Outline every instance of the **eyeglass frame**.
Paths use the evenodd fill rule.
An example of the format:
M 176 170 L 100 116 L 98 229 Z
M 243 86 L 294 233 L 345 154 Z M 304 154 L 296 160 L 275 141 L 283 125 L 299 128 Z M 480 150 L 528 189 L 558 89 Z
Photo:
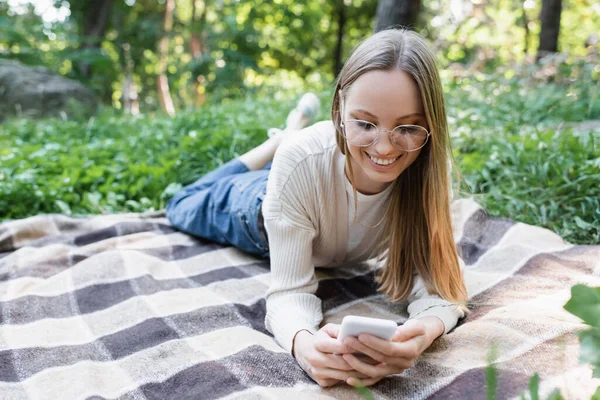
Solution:
M 376 144 L 380 139 L 382 132 L 388 133 L 391 142 L 397 149 L 408 152 L 413 152 L 421 149 L 428 143 L 431 133 L 425 128 L 419 125 L 399 125 L 394 128 L 395 129 L 389 130 L 380 127 L 376 124 L 369 121 L 358 119 L 349 119 L 346 121 L 357 121 L 370 124 L 374 126 L 377 130 L 377 135 L 374 140 L 370 143 L 365 145 L 355 144 L 352 140 L 347 137 L 344 121 L 340 121 L 340 125 L 342 129 L 342 133 L 345 138 L 353 145 L 359 147 L 368 147 Z M 391 135 L 393 131 L 399 128 L 403 128 L 404 127 L 408 127 L 412 128 L 416 127 L 420 129 L 424 130 L 427 135 L 424 143 L 420 146 L 414 149 L 405 149 L 399 146 L 393 139 Z
M 341 112 L 340 125 L 342 129 L 342 134 L 344 137 L 346 139 L 355 146 L 360 147 L 368 147 L 378 143 L 381 136 L 381 132 L 387 132 L 389 136 L 390 142 L 397 148 L 403 151 L 409 152 L 413 152 L 421 149 L 428 143 L 431 133 L 425 128 L 419 125 L 407 124 L 409 125 L 399 125 L 391 130 L 384 129 L 373 123 L 369 121 L 358 119 L 349 119 L 346 121 L 358 121 L 368 123 L 375 126 L 377 130 L 377 135 L 372 143 L 365 145 L 359 145 L 355 144 L 348 138 L 346 134 L 346 130 L 343 118 L 344 102 L 342 99 L 341 106 Z M 419 147 L 415 149 L 408 150 L 401 148 L 396 144 L 392 138 L 391 134 L 395 130 L 400 127 L 417 127 L 423 129 L 427 134 L 425 142 Z

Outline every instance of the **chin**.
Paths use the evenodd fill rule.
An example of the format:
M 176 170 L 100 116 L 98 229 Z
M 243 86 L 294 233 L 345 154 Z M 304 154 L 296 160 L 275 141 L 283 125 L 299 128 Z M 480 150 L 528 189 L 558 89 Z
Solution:
M 377 182 L 383 184 L 388 184 L 396 180 L 402 173 L 402 171 L 398 172 L 394 172 L 393 171 L 383 174 L 375 172 L 371 172 L 368 174 L 372 181 Z

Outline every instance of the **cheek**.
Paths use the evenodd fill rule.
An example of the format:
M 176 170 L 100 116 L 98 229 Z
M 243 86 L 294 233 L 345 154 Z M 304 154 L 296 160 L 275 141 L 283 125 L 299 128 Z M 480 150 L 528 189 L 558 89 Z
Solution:
M 361 161 L 360 160 L 362 156 L 362 152 L 363 148 L 351 145 L 348 145 L 350 156 L 357 161 Z
M 418 158 L 421 152 L 421 150 L 419 150 L 415 152 L 405 153 L 408 154 L 404 157 L 408 158 L 406 160 L 405 166 L 407 167 L 413 164 Z

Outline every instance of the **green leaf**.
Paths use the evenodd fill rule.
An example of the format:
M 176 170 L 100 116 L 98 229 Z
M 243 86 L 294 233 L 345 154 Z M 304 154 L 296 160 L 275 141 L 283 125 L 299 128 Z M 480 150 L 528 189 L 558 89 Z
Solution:
M 576 225 L 580 228 L 585 230 L 586 229 L 593 227 L 593 225 L 587 222 L 583 221 L 580 217 L 576 216 L 574 220 Z
M 587 324 L 593 327 L 600 328 L 600 287 L 593 288 L 580 284 L 571 287 L 571 298 L 564 306 L 565 310 L 566 310 L 582 319 Z
M 585 331 L 581 331 L 577 333 L 580 338 L 580 343 L 581 347 L 580 354 L 580 363 L 588 363 L 592 365 L 594 369 L 594 377 L 600 378 L 600 329 L 594 328 Z
M 539 400 L 539 376 L 536 372 L 531 378 L 529 382 L 529 387 L 530 395 L 531 400 Z
M 71 215 L 72 213 L 70 206 L 65 202 L 61 200 L 55 200 L 55 203 L 62 213 L 67 215 Z
M 592 397 L 591 400 L 600 400 L 600 385 L 596 390 L 596 391 Z
M 486 391 L 486 397 L 488 400 L 492 400 L 496 399 L 497 379 L 497 373 L 495 368 L 493 364 L 486 366 L 484 373 L 485 373 Z
M 547 400 L 563 400 L 563 398 L 559 390 L 560 389 L 555 389 L 554 391 L 550 393 L 550 394 L 547 398 Z
M 372 392 L 366 387 L 362 386 L 359 386 L 355 387 L 356 390 L 363 399 L 368 400 L 374 400 L 374 398 Z
M 176 193 L 184 187 L 179 183 L 170 183 L 164 190 L 160 196 L 161 199 L 166 199 L 170 198 Z

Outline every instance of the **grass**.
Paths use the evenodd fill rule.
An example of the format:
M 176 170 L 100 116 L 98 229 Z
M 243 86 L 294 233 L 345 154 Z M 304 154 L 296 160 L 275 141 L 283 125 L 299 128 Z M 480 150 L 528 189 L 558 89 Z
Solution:
M 23 218 L 40 213 L 88 214 L 156 210 L 162 208 L 175 190 L 224 162 L 248 150 L 264 140 L 267 127 L 281 126 L 296 99 L 292 97 L 261 96 L 205 106 L 200 109 L 182 112 L 175 118 L 160 116 L 127 117 L 106 109 L 89 121 L 50 119 L 35 121 L 14 118 L 0 126 L 0 220 Z M 473 195 L 491 214 L 550 228 L 572 243 L 600 244 L 600 129 L 579 131 L 568 124 L 588 120 L 600 120 L 599 69 L 589 62 L 570 63 L 562 63 L 549 76 L 545 71 L 550 67 L 519 69 L 507 68 L 494 74 L 443 72 L 454 151 L 463 177 L 462 196 Z M 322 93 L 323 110 L 320 118 L 327 119 L 330 93 Z
M 196 112 L 185 112 L 172 119 L 161 116 L 130 117 L 117 115 L 111 110 L 105 110 L 94 119 L 84 122 L 53 119 L 38 121 L 14 119 L 3 125 L 0 132 L 0 218 L 20 218 L 40 213 L 60 212 L 70 214 L 105 213 L 158 209 L 163 207 L 175 183 L 188 183 L 209 170 L 258 144 L 265 136 L 265 127 L 281 125 L 285 119 L 286 110 L 293 106 L 292 98 L 282 102 L 266 99 L 243 100 L 230 103 L 204 107 Z
M 454 78 L 446 88 L 455 155 L 463 177 L 463 195 L 473 195 L 491 214 L 549 228 L 572 243 L 587 244 L 600 244 L 600 121 L 595 129 L 577 129 L 577 121 L 600 120 L 600 87 L 598 82 L 599 68 L 588 62 L 581 62 L 568 65 L 560 64 L 549 77 L 545 75 L 552 64 L 539 68 L 530 67 L 522 70 L 507 69 L 494 75 L 472 74 L 467 78 Z M 554 82 L 546 82 L 550 77 Z

